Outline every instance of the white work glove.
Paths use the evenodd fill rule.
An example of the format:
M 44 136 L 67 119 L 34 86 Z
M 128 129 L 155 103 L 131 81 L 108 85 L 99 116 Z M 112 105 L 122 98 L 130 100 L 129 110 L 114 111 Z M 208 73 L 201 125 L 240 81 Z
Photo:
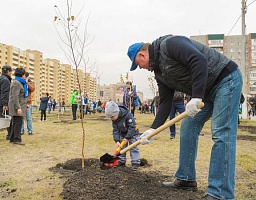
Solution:
M 202 110 L 197 108 L 197 107 L 200 102 L 202 102 L 202 99 L 198 98 L 193 98 L 187 103 L 186 108 L 186 112 L 188 116 L 193 117 L 200 111 Z
M 148 144 L 154 140 L 154 137 L 152 137 L 148 139 L 144 136 L 146 136 L 150 133 L 156 129 L 154 129 L 150 128 L 150 129 L 146 131 L 139 137 L 141 145 L 142 144 L 143 145 Z

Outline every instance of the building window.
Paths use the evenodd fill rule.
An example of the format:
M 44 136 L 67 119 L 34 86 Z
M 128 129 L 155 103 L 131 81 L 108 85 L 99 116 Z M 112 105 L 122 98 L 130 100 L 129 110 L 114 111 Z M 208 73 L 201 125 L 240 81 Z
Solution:
M 103 91 L 100 91 L 100 97 L 103 97 Z

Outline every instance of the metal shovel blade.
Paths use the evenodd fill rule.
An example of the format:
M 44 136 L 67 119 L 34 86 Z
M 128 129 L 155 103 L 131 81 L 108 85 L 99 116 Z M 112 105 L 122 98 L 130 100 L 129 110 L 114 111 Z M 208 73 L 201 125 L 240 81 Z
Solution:
M 123 140 L 121 143 L 116 149 L 113 155 L 111 155 L 107 153 L 100 157 L 100 161 L 104 163 L 112 163 L 118 159 L 118 157 L 117 157 L 121 149 L 126 143 L 126 140 Z
M 104 163 L 109 163 L 113 162 L 119 158 L 116 156 L 111 155 L 107 153 L 105 154 L 104 155 L 100 157 L 100 161 Z

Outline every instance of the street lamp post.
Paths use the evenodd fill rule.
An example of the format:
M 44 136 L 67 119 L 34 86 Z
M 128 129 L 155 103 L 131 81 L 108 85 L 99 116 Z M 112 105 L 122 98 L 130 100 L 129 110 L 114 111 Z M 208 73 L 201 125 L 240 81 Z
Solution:
M 246 67 L 246 44 L 245 27 L 246 27 L 245 22 L 246 7 L 246 3 L 245 0 L 242 0 L 242 9 L 241 7 L 242 13 L 242 36 L 241 49 L 242 47 L 241 54 L 241 71 L 243 79 L 243 83 L 242 92 L 245 98 L 245 102 L 242 105 L 242 117 L 243 119 L 247 119 L 248 117 L 247 98 L 248 92 L 248 76 L 247 78 L 248 73 Z

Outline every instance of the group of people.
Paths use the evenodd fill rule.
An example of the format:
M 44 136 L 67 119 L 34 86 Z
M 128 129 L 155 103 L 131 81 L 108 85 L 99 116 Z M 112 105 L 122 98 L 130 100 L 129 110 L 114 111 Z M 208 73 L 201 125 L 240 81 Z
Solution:
M 29 74 L 24 68 L 16 68 L 14 72 L 14 81 L 11 77 L 13 71 L 11 66 L 6 65 L 2 67 L 2 74 L 0 77 L 0 117 L 5 119 L 6 115 L 11 116 L 10 125 L 7 129 L 7 133 L 6 140 L 9 140 L 11 143 L 19 145 L 25 145 L 22 141 L 21 135 L 24 134 L 24 119 L 26 119 L 27 123 L 28 134 L 31 135 L 33 134 L 32 121 L 32 109 L 31 94 L 35 89 L 34 82 L 30 81 Z
M 95 114 L 96 112 L 100 113 L 104 113 L 105 111 L 106 106 L 107 102 L 103 102 L 99 99 L 96 103 L 96 101 L 90 101 L 88 95 L 81 92 L 81 96 L 79 93 L 77 89 L 75 89 L 71 95 L 69 103 L 71 105 L 72 111 L 72 119 L 75 120 L 77 119 L 77 111 L 79 107 L 80 117 L 84 117 L 88 113 L 93 113 Z M 131 81 L 127 81 L 126 84 L 124 91 L 123 97 L 123 101 L 122 103 L 118 102 L 118 105 L 122 105 L 126 107 L 132 114 L 134 116 L 135 109 L 138 104 L 139 106 L 139 98 L 133 86 Z
M 44 92 L 40 98 L 40 102 L 39 109 L 41 113 L 41 116 L 39 122 L 46 121 L 47 116 L 46 113 L 48 109 L 48 114 L 52 113 L 51 112 L 51 110 L 55 111 L 57 104 L 56 100 L 55 99 L 51 100 L 51 97 L 48 92 Z M 65 111 L 65 102 L 63 99 L 63 101 L 59 103 L 59 112 Z
M 132 115 L 124 108 L 112 102 L 107 104 L 106 109 L 106 115 L 111 118 L 113 126 L 113 138 L 118 146 L 123 139 L 131 144 L 138 139 L 142 145 L 149 144 L 153 139 L 145 137 L 163 124 L 170 115 L 172 108 L 175 103 L 175 92 L 178 91 L 189 95 L 190 99 L 185 106 L 185 111 L 188 116 L 182 120 L 180 130 L 180 140 L 179 165 L 175 175 L 175 180 L 161 183 L 165 187 L 186 190 L 197 191 L 196 163 L 199 135 L 206 121 L 211 118 L 211 129 L 213 141 L 209 169 L 207 193 L 202 199 L 206 200 L 225 199 L 235 199 L 235 180 L 236 158 L 236 147 L 238 110 L 243 82 L 241 73 L 236 63 L 214 49 L 196 41 L 183 36 L 166 35 L 157 39 L 151 43 L 135 43 L 128 48 L 128 56 L 132 62 L 130 71 L 134 70 L 138 67 L 153 72 L 157 81 L 160 100 L 155 118 L 150 128 L 139 137 L 135 130 L 135 121 Z M 139 164 L 139 153 L 137 147 L 131 149 L 131 158 L 133 166 Z M 121 157 L 117 166 L 124 166 L 126 162 L 125 158 Z M 199 110 L 198 105 L 204 100 L 204 107 Z
M 211 118 L 211 129 L 213 141 L 210 160 L 207 193 L 203 200 L 228 199 L 235 199 L 236 144 L 238 111 L 240 100 L 242 85 L 242 77 L 239 69 L 236 63 L 214 49 L 196 41 L 183 36 L 165 35 L 155 40 L 151 43 L 135 43 L 128 48 L 128 56 L 132 62 L 130 71 L 134 71 L 139 65 L 139 68 L 154 72 L 158 87 L 159 95 L 159 103 L 154 121 L 150 127 L 139 137 L 136 123 L 134 117 L 134 108 L 135 94 L 130 83 L 126 84 L 127 89 L 124 96 L 124 105 L 119 105 L 111 101 L 106 104 L 105 113 L 112 120 L 113 128 L 113 138 L 118 146 L 121 141 L 125 140 L 127 145 L 139 140 L 142 145 L 148 144 L 153 141 L 146 136 L 165 123 L 166 119 L 169 117 L 173 107 L 176 103 L 177 111 L 180 107 L 175 99 L 175 92 L 177 91 L 187 94 L 192 98 L 185 104 L 185 111 L 188 116 L 182 120 L 180 130 L 180 140 L 179 165 L 175 175 L 175 180 L 161 183 L 165 187 L 187 190 L 197 191 L 196 162 L 198 147 L 198 141 L 199 135 L 206 121 Z M 8 130 L 10 142 L 17 144 L 23 144 L 21 141 L 21 132 L 22 120 L 26 115 L 28 105 L 27 100 L 29 93 L 28 80 L 24 68 L 16 68 L 14 73 L 15 79 L 11 82 L 11 74 L 12 70 L 10 66 L 4 66 L 2 69 L 2 75 L 0 79 L 1 93 L 0 112 L 8 111 L 12 118 L 10 127 Z M 131 151 L 131 161 L 133 170 L 137 170 L 140 164 L 140 159 L 138 147 L 134 147 Z M 76 111 L 78 103 L 74 103 L 78 92 L 74 91 L 71 102 L 73 115 L 73 119 L 76 119 Z M 126 156 L 124 153 L 120 158 L 117 167 L 125 166 L 126 162 Z M 203 101 L 205 106 L 200 109 L 196 106 Z
M 57 104 L 55 99 L 53 99 L 52 101 L 51 96 L 50 97 L 48 93 L 49 99 L 47 103 L 48 110 L 48 114 L 50 114 L 51 110 L 55 111 L 56 107 Z
M 99 99 L 98 102 L 97 102 L 93 100 L 93 101 L 90 100 L 87 94 L 81 93 L 80 95 L 77 89 L 75 89 L 71 95 L 69 103 L 71 105 L 72 113 L 72 119 L 75 120 L 78 118 L 77 113 L 78 107 L 79 109 L 79 118 L 84 118 L 85 115 L 90 114 L 98 112 L 100 113 L 104 111 L 105 105 L 105 103 L 102 103 Z

